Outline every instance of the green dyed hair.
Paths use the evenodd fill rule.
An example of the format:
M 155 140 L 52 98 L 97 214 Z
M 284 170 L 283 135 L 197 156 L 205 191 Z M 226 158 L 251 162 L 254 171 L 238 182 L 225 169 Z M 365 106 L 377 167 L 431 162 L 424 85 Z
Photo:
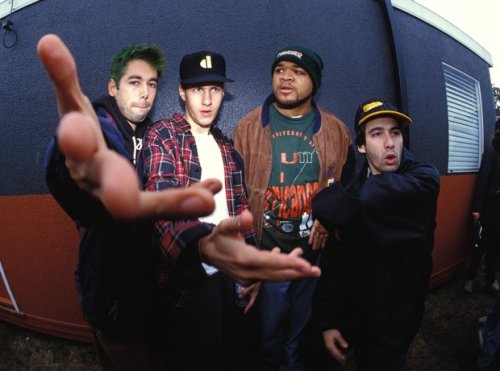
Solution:
M 157 45 L 147 44 L 142 44 L 138 45 L 129 45 L 113 56 L 111 64 L 111 78 L 115 81 L 117 88 L 119 88 L 119 84 L 128 63 L 133 60 L 143 60 L 153 67 L 158 72 L 158 78 L 162 76 L 165 64 L 165 57 L 162 51 Z

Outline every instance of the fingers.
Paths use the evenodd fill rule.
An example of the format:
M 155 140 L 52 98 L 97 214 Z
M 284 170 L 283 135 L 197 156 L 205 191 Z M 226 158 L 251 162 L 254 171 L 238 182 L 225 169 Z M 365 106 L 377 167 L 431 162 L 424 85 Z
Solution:
M 342 364 L 345 364 L 346 360 L 346 356 L 345 356 L 344 352 L 349 346 L 339 331 L 335 329 L 331 329 L 323 331 L 323 337 L 324 343 L 326 348 L 329 352 L 336 360 Z
M 242 232 L 247 231 L 251 229 L 253 225 L 253 216 L 251 212 L 247 210 L 245 210 L 239 215 L 240 223 L 239 221 L 240 231 Z
M 253 218 L 252 214 L 248 210 L 244 210 L 241 214 L 235 217 L 226 218 L 218 224 L 216 228 L 218 233 L 227 234 L 229 235 L 234 234 L 238 234 L 242 232 L 246 231 L 252 228 Z
M 98 141 L 96 133 L 92 126 L 92 121 L 89 117 L 77 112 L 73 112 L 66 115 L 62 118 L 57 131 L 58 145 L 66 159 L 65 163 L 71 177 L 77 184 L 80 188 L 97 196 L 100 182 L 99 175 L 99 164 L 97 160 L 97 154 L 99 150 Z
M 334 359 L 335 358 L 339 363 L 344 364 L 345 364 L 347 359 L 346 358 L 343 352 L 336 346 L 332 345 L 332 346 L 327 347 L 327 349 Z
M 261 280 L 272 280 L 279 281 L 295 279 L 305 277 L 319 277 L 321 273 L 319 267 L 314 266 L 305 260 L 299 257 L 302 251 L 299 247 L 293 250 L 290 254 L 278 254 L 267 251 L 261 251 L 257 250 L 255 253 L 259 255 L 255 262 L 254 275 L 253 273 L 254 278 Z
M 241 294 L 240 292 L 240 297 L 243 296 L 249 295 L 249 301 L 245 307 L 244 312 L 244 314 L 247 314 L 254 305 L 256 301 L 260 288 L 261 283 L 259 282 L 247 287 Z
M 222 188 L 222 183 L 218 180 L 214 178 L 212 179 L 207 179 L 203 181 L 196 183 L 190 187 L 195 188 L 201 187 L 199 188 L 204 188 L 211 191 L 213 195 L 214 194 L 217 194 Z
M 89 101 L 81 90 L 78 79 L 76 65 L 71 53 L 59 37 L 52 34 L 42 36 L 37 46 L 37 52 L 42 63 L 53 84 L 57 99 L 59 112 L 61 116 L 72 111 L 77 111 L 96 117 L 91 105 Z
M 326 244 L 328 237 L 328 231 L 322 226 L 320 222 L 316 219 L 313 224 L 309 238 L 308 242 L 311 246 L 312 250 L 316 250 L 323 249 L 326 245 Z
M 92 128 L 91 120 L 86 116 L 80 113 L 73 112 L 66 115 L 62 118 L 57 131 L 58 143 L 59 147 L 66 157 L 74 161 L 81 162 L 89 160 L 94 154 L 98 148 L 95 132 Z
M 200 187 L 190 187 L 183 189 L 170 189 L 158 192 L 140 192 L 140 203 L 137 217 L 145 219 L 178 219 L 189 218 L 208 215 L 215 209 L 215 202 L 213 198 L 213 194 L 210 190 Z
M 203 186 L 158 192 L 144 192 L 140 190 L 138 179 L 135 171 L 131 164 L 123 157 L 114 152 L 107 149 L 98 150 L 98 140 L 89 117 L 77 112 L 72 112 L 62 118 L 58 131 L 58 145 L 67 158 L 66 164 L 71 175 L 81 188 L 90 192 L 99 197 L 110 213 L 116 217 L 122 219 L 143 218 L 152 219 L 165 218 L 169 219 L 201 216 L 210 214 L 215 206 L 212 191 L 218 189 L 220 182 L 216 181 L 208 182 Z
M 277 247 L 275 247 L 270 250 L 272 252 L 270 253 L 279 254 L 281 253 L 281 249 L 280 248 L 276 246 Z M 300 254 L 302 253 L 301 250 L 302 251 L 300 248 Z
M 140 212 L 139 203 L 140 205 L 140 193 L 138 179 L 134 169 L 128 160 L 115 152 L 108 150 L 105 154 L 106 158 L 100 163 L 94 164 L 100 184 L 98 195 L 105 206 L 111 214 L 120 219 L 132 219 L 137 217 Z
M 289 256 L 300 257 L 303 253 L 303 252 L 302 248 L 298 247 L 295 247 L 289 254 Z M 276 247 L 272 250 L 276 249 L 280 249 Z

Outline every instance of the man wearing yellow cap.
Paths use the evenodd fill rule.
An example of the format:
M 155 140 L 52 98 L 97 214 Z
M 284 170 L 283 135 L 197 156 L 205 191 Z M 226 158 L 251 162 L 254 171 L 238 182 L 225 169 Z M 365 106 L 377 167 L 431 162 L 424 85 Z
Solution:
M 364 103 L 358 108 L 355 121 L 357 135 L 355 142 L 359 152 L 366 156 L 362 171 L 348 182 L 337 183 L 317 195 L 313 202 L 313 214 L 329 231 L 330 235 L 337 237 L 326 250 L 321 265 L 323 273 L 319 281 L 314 304 L 314 316 L 320 328 L 325 346 L 331 356 L 341 363 L 346 363 L 346 352 L 349 348 L 354 350 L 358 370 L 401 370 L 410 344 L 420 326 L 432 267 L 432 251 L 434 236 L 436 207 L 440 181 L 437 169 L 432 165 L 418 161 L 403 145 L 403 129 L 411 123 L 412 119 L 383 99 L 373 99 Z

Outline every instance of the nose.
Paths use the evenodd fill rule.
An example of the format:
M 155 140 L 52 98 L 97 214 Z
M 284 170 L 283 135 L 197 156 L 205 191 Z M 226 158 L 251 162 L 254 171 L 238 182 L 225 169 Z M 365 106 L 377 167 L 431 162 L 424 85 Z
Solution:
M 392 133 L 385 133 L 385 147 L 388 148 L 394 148 L 395 144 L 394 143 L 394 139 L 391 134 Z
M 210 106 L 211 104 L 211 99 L 212 101 L 211 95 L 211 91 L 209 90 L 203 90 L 202 100 L 202 104 L 206 106 Z
M 293 74 L 288 70 L 284 70 L 281 74 L 280 78 L 285 81 L 292 80 L 293 78 Z
M 149 95 L 149 89 L 150 89 L 148 85 L 147 84 L 143 84 L 140 90 L 140 97 L 144 99 L 146 99 Z

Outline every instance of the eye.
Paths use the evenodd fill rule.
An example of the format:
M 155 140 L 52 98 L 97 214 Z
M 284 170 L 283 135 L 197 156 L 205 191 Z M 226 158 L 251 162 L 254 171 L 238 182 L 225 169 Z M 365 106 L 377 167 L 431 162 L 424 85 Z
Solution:
M 218 92 L 222 89 L 219 87 L 216 86 L 212 87 L 212 92 Z
M 156 89 L 157 87 L 157 82 L 149 82 L 148 85 L 149 87 L 154 88 Z

